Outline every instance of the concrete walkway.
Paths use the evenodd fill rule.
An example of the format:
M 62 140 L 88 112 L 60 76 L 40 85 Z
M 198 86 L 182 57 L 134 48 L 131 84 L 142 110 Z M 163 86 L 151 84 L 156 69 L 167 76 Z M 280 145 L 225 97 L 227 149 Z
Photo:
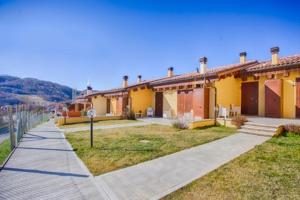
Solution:
M 63 135 L 55 126 L 52 121 L 40 126 L 25 134 L 23 139 L 19 146 L 15 151 L 3 170 L 0 173 L 0 199 L 75 199 L 107 199 L 106 194 L 95 184 L 94 179 L 72 150 L 70 146 L 66 141 Z
M 143 126 L 151 124 L 152 123 L 144 122 L 133 122 L 135 123 L 122 124 L 106 125 L 103 126 L 103 125 L 94 126 L 93 128 L 94 130 L 105 129 L 119 128 L 128 127 Z M 67 133 L 73 132 L 77 132 L 90 130 L 90 126 L 88 125 L 86 126 L 70 128 L 60 129 L 63 131 Z
M 149 161 L 130 167 L 115 171 L 95 177 L 97 183 L 100 187 L 105 188 L 106 192 L 109 193 L 112 199 L 129 199 L 133 200 L 152 199 L 158 199 L 182 187 L 208 173 L 218 168 L 222 165 L 237 157 L 269 139 L 269 137 L 268 137 L 240 133 L 209 143 L 156 159 Z

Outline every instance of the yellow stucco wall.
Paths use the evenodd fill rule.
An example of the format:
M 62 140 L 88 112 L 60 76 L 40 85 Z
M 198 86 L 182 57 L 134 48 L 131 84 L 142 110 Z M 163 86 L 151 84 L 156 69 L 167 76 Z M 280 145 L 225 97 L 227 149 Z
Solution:
M 171 91 L 167 91 L 163 92 L 163 113 L 169 118 L 175 118 L 177 115 L 177 91 L 175 90 Z
M 106 113 L 106 102 L 107 104 L 106 100 L 107 102 L 106 98 L 105 98 L 100 95 L 96 96 L 96 98 L 94 97 L 92 97 L 92 101 L 93 107 L 96 111 L 96 114 L 100 116 L 103 115 L 107 114 Z
M 90 118 L 86 117 L 75 117 L 63 119 L 65 118 L 61 117 L 56 120 L 57 125 L 63 125 L 65 124 L 64 122 L 66 121 L 66 124 L 75 124 L 80 123 L 89 122 L 90 120 Z M 94 122 L 100 121 L 111 120 L 116 120 L 123 119 L 123 117 L 121 116 L 98 116 L 93 119 Z
M 241 79 L 236 79 L 232 76 L 230 77 L 226 77 L 225 79 L 221 79 L 215 82 L 215 86 L 217 89 L 217 104 L 220 106 L 229 108 L 231 103 L 232 104 L 235 106 L 241 106 Z
M 281 75 L 277 75 L 276 79 L 281 79 L 283 80 L 282 97 L 282 117 L 285 118 L 295 118 L 295 114 L 296 96 L 296 90 L 295 83 L 296 77 L 300 77 L 300 72 L 290 72 L 289 76 L 285 77 Z M 258 104 L 259 110 L 259 116 L 264 116 L 265 114 L 265 81 L 268 80 L 266 76 L 263 76 L 258 80 L 259 84 L 259 100 Z M 252 77 L 248 77 L 247 81 L 245 82 L 254 81 Z
M 148 107 L 150 107 L 154 108 L 154 104 L 153 99 L 154 92 L 150 89 L 144 88 L 145 89 L 138 88 L 138 91 L 130 90 L 129 94 L 131 106 L 131 110 L 135 113 L 137 113 L 140 111 L 142 111 L 142 115 L 145 116 L 146 116 L 146 111 Z
M 116 110 L 117 112 L 117 99 L 115 98 L 111 98 L 110 108 L 110 112 L 114 115 L 118 114 L 117 113 Z

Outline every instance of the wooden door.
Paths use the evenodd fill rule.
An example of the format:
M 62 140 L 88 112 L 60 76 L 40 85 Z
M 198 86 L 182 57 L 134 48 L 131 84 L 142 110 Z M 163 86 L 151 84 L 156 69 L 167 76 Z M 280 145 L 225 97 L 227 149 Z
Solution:
M 193 91 L 191 90 L 187 90 L 183 92 L 185 93 L 184 96 L 185 94 L 184 105 L 184 112 L 186 113 L 190 113 L 193 109 Z
M 296 78 L 296 118 L 300 118 L 300 77 L 298 78 Z
M 156 92 L 155 95 L 155 116 L 158 117 L 162 117 L 163 115 L 163 93 L 161 92 Z
M 178 91 L 177 94 L 177 113 L 178 117 L 182 117 L 184 115 L 185 109 L 185 105 L 184 107 L 185 101 L 184 99 L 185 95 L 184 91 Z
M 106 113 L 110 113 L 111 100 L 110 99 L 106 99 Z
M 241 106 L 241 110 L 242 114 L 247 115 L 258 115 L 258 82 L 244 82 L 246 83 L 242 83 L 242 87 Z
M 265 81 L 265 116 L 268 117 L 280 118 L 281 116 L 281 108 L 282 90 L 282 80 L 278 79 L 271 79 L 273 80 L 269 80 Z
M 209 89 L 207 88 L 196 88 L 198 89 L 194 89 L 193 94 L 193 103 L 194 117 L 197 117 L 205 119 L 205 118 L 209 118 Z
M 122 107 L 123 109 L 122 102 L 122 97 L 118 97 L 117 99 L 116 106 L 116 113 L 118 116 L 122 115 Z
M 193 109 L 193 90 L 182 90 L 177 92 L 178 97 L 177 95 L 177 114 L 180 118 L 181 117 L 186 113 L 190 113 Z

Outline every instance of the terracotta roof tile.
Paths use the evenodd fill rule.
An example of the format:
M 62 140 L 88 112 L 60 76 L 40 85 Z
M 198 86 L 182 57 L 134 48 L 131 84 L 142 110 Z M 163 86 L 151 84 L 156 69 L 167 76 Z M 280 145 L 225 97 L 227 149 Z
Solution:
M 300 55 L 298 54 L 299 55 L 288 56 L 279 58 L 279 63 L 274 65 L 274 64 L 271 63 L 271 60 L 267 61 L 263 61 L 258 63 L 258 64 L 248 68 L 247 71 L 248 72 L 252 72 L 271 69 L 276 69 L 278 67 L 282 67 L 290 65 L 295 65 L 299 64 L 300 66 Z

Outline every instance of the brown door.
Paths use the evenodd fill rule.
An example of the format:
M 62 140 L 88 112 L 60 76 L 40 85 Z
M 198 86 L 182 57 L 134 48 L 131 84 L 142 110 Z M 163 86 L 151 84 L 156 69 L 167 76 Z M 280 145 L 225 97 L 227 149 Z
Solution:
M 296 78 L 296 118 L 300 118 L 300 78 Z
M 244 82 L 246 83 L 242 83 L 242 89 L 241 106 L 241 110 L 242 114 L 249 115 L 258 115 L 258 82 Z
M 163 93 L 161 92 L 156 92 L 155 95 L 155 116 L 158 117 L 162 117 L 163 115 Z
M 122 115 L 122 97 L 118 97 L 117 99 L 116 106 L 116 113 L 118 116 Z
M 207 88 L 197 88 L 199 89 L 194 89 L 193 100 L 193 105 L 194 115 L 195 117 L 199 117 L 205 119 L 205 118 L 209 118 L 209 89 Z
M 183 91 L 178 91 L 177 102 L 177 113 L 179 117 L 181 117 L 185 114 L 183 113 L 190 113 L 193 109 L 193 90 L 181 90 Z
M 106 113 L 110 113 L 110 103 L 111 103 L 110 99 L 107 99 L 106 102 L 107 102 L 106 105 Z
M 281 107 L 282 89 L 282 80 L 278 79 L 272 79 L 274 80 L 269 80 L 265 81 L 265 116 L 268 117 L 273 117 L 280 118 L 281 116 Z
M 177 96 L 177 115 L 180 117 L 182 117 L 184 114 L 185 107 L 184 109 L 185 100 L 184 99 L 185 95 L 184 91 L 178 91 Z
M 185 93 L 184 108 L 184 112 L 187 113 L 191 112 L 193 109 L 193 91 L 191 90 L 186 90 Z

